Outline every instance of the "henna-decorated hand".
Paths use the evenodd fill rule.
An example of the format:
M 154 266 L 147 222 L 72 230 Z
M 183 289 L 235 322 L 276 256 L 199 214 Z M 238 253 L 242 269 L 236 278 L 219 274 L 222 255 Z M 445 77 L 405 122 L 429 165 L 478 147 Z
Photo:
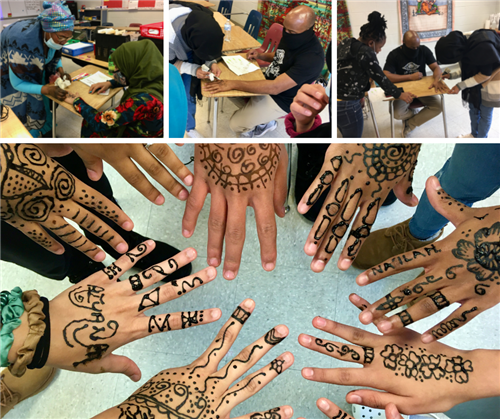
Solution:
M 189 187 L 193 181 L 193 176 L 189 169 L 182 163 L 167 144 L 158 143 L 149 146 L 149 152 L 143 144 L 71 144 L 72 147 L 82 159 L 85 164 L 90 179 L 95 181 L 101 178 L 103 171 L 103 161 L 105 161 L 116 169 L 126 181 L 152 202 L 160 206 L 166 201 L 163 196 L 151 183 L 135 164 L 143 168 L 153 178 L 174 196 L 181 200 L 186 200 L 189 194 L 187 190 L 178 182 L 162 164 L 162 163 Z
M 105 240 L 121 254 L 128 250 L 128 245 L 118 234 L 99 218 L 85 208 L 92 208 L 101 214 L 112 220 L 126 230 L 132 230 L 133 223 L 120 208 L 101 194 L 72 176 L 66 169 L 46 155 L 38 146 L 30 144 L 2 144 L 0 153 L 1 173 L 1 218 L 25 234 L 41 246 L 56 254 L 64 254 L 64 247 L 47 233 L 46 228 L 64 241 L 96 261 L 105 260 L 105 253 L 67 222 L 66 219 L 76 222 L 83 228 Z
M 417 300 L 413 306 L 378 324 L 379 331 L 387 333 L 433 314 L 457 301 L 461 305 L 444 320 L 422 335 L 422 341 L 426 343 L 442 338 L 465 324 L 479 314 L 500 303 L 500 206 L 484 208 L 472 209 L 450 197 L 441 187 L 436 177 L 430 177 L 426 184 L 427 195 L 432 206 L 455 225 L 456 230 L 444 239 L 433 244 L 397 256 L 371 268 L 358 276 L 356 281 L 360 285 L 365 285 L 404 271 L 422 267 L 426 271 L 414 280 L 402 285 L 364 310 L 359 317 L 362 323 L 367 324 L 395 309 L 412 301 Z
M 334 403 L 329 400 L 325 398 L 321 398 L 317 400 L 316 404 L 319 410 L 323 412 L 325 415 L 331 419 L 354 419 L 353 417 L 344 411 Z M 399 412 L 397 408 L 393 403 L 389 403 L 385 408 L 386 419 L 403 419 Z M 305 419 L 303 418 L 297 418 L 300 419 Z
M 208 242 L 207 253 L 208 265 L 219 266 L 221 259 L 224 239 L 226 246 L 223 274 L 225 279 L 232 280 L 237 276 L 245 239 L 246 206 L 253 206 L 255 213 L 258 236 L 260 241 L 262 266 L 267 272 L 274 269 L 277 257 L 275 213 L 282 218 L 285 214 L 284 205 L 287 192 L 287 154 L 283 145 L 271 144 L 197 144 L 195 148 L 194 179 L 193 187 L 187 201 L 182 224 L 184 237 L 191 237 L 194 231 L 198 216 L 203 207 L 207 194 L 211 192 L 211 205 L 208 223 Z
M 269 364 L 255 372 L 248 375 L 237 383 L 232 384 L 246 373 L 271 349 L 288 335 L 288 328 L 283 325 L 276 326 L 255 342 L 244 349 L 221 369 L 218 369 L 219 364 L 228 352 L 255 306 L 254 300 L 246 299 L 236 310 L 219 332 L 215 339 L 205 352 L 191 364 L 183 367 L 167 369 L 153 377 L 122 403 L 93 418 L 96 419 L 114 418 L 121 417 L 143 419 L 147 418 L 222 419 L 228 418 L 232 409 L 255 394 L 293 364 L 294 360 L 293 355 L 288 352 L 283 353 Z M 239 419 L 290 419 L 294 410 L 289 406 L 280 406 L 265 412 L 257 412 L 240 417 Z
M 406 328 L 391 336 L 382 336 L 319 317 L 313 319 L 313 326 L 346 340 L 354 345 L 321 339 L 303 334 L 299 335 L 299 342 L 302 346 L 334 358 L 363 365 L 363 368 L 336 368 L 332 369 L 304 368 L 301 375 L 308 380 L 348 386 L 358 386 L 375 388 L 383 391 L 365 390 L 355 390 L 347 394 L 345 401 L 381 409 L 393 402 L 402 413 L 412 414 L 447 411 L 456 404 L 471 400 L 500 395 L 500 383 L 497 378 L 500 373 L 500 351 L 481 350 L 467 351 L 452 348 L 439 342 L 434 342 L 424 346 L 420 341 L 420 334 Z M 367 305 L 366 300 L 352 294 L 349 299 L 359 308 Z
M 51 345 L 47 364 L 68 370 L 93 373 L 110 372 L 123 373 L 136 382 L 140 379 L 141 373 L 137 365 L 128 358 L 112 354 L 114 350 L 126 344 L 151 334 L 211 323 L 219 319 L 221 315 L 220 309 L 213 309 L 146 316 L 144 311 L 173 300 L 213 280 L 217 273 L 215 268 L 208 267 L 192 275 L 157 287 L 152 290 L 137 295 L 137 291 L 150 287 L 181 267 L 193 261 L 196 257 L 196 251 L 191 248 L 186 249 L 169 259 L 132 276 L 127 280 L 121 282 L 117 279 L 140 259 L 150 253 L 155 248 L 155 243 L 149 240 L 127 253 L 111 265 L 96 273 L 58 295 L 49 303 L 51 326 Z
M 314 257 L 310 268 L 315 272 L 321 272 L 329 261 L 337 246 L 347 231 L 358 207 L 360 211 L 354 221 L 345 246 L 338 261 L 338 269 L 345 270 L 349 268 L 370 231 L 375 220 L 380 206 L 392 189 L 400 201 L 410 206 L 417 205 L 418 199 L 412 192 L 412 178 L 420 148 L 420 144 L 332 144 L 327 151 L 322 169 L 301 200 L 298 205 L 298 213 L 305 214 L 309 209 L 330 186 L 330 191 L 307 239 L 304 250 L 307 255 Z

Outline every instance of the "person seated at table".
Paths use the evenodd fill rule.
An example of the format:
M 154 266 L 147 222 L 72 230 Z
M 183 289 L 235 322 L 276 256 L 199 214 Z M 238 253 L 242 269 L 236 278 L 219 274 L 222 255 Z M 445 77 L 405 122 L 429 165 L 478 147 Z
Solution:
M 378 83 L 385 93 L 408 103 L 412 102 L 414 95 L 397 87 L 387 78 L 379 64 L 376 54 L 381 51 L 387 40 L 386 34 L 387 24 L 383 16 L 378 12 L 374 11 L 368 17 L 368 23 L 361 27 L 359 39 L 352 38 L 346 39 L 337 46 L 337 127 L 344 138 L 358 138 L 362 137 L 364 123 L 361 102 L 371 87 L 370 78 Z
M 71 76 L 64 71 L 61 60 L 61 50 L 64 44 L 71 38 L 74 25 L 74 17 L 69 10 L 63 3 L 57 1 L 53 3 L 43 2 L 43 10 L 37 18 L 21 20 L 10 25 L 1 32 L 0 39 L 2 52 L 0 97 L 3 104 L 9 106 L 33 137 L 52 137 L 52 113 L 50 109 L 50 100 L 44 95 L 49 95 L 63 101 L 67 95 L 66 91 L 55 85 L 49 84 L 49 77 L 57 73 L 71 82 Z
M 224 35 L 220 26 L 213 16 L 213 12 L 207 8 L 197 4 L 180 2 L 179 4 L 169 4 L 169 61 L 176 66 L 182 77 L 188 102 L 188 116 L 186 128 L 187 135 L 192 138 L 204 138 L 196 129 L 196 98 L 202 99 L 200 79 L 209 78 L 210 73 L 201 69 L 204 63 L 216 77 L 222 73 L 217 63 L 221 58 L 224 39 Z
M 257 49 L 247 53 L 247 59 L 260 59 L 271 63 L 265 73 L 266 80 L 258 81 L 223 81 L 215 82 L 205 85 L 206 91 L 213 93 L 235 90 L 239 90 L 262 95 L 249 98 L 230 98 L 240 109 L 234 113 L 230 120 L 230 127 L 235 133 L 245 137 L 260 137 L 277 127 L 276 119 L 288 114 L 294 98 L 302 85 L 312 83 L 319 77 L 324 65 L 324 54 L 321 44 L 314 31 L 316 16 L 314 10 L 307 6 L 298 6 L 285 16 L 283 36 L 275 52 L 271 53 L 259 53 Z
M 72 106 L 83 118 L 81 133 L 81 138 L 108 137 L 120 138 L 141 137 L 163 137 L 163 57 L 153 42 L 149 40 L 123 43 L 111 56 L 115 66 L 114 80 L 92 85 L 90 89 L 91 94 L 100 93 L 110 88 L 127 86 L 117 108 L 100 112 L 88 104 L 81 97 L 69 96 L 64 100 Z
M 442 71 L 437 62 L 431 50 L 427 47 L 420 44 L 420 39 L 418 33 L 414 31 L 407 31 L 404 35 L 403 40 L 403 44 L 389 53 L 384 68 L 384 73 L 391 82 L 396 83 L 419 80 L 426 76 L 426 64 L 433 72 L 434 81 L 428 88 L 434 88 L 437 93 L 446 92 L 449 90 L 442 80 Z M 394 118 L 398 120 L 403 120 L 403 126 L 402 137 L 406 138 L 415 128 L 420 126 L 442 113 L 441 99 L 437 96 L 418 97 L 418 100 L 425 106 L 420 112 L 410 108 L 410 104 L 402 100 L 396 100 L 394 104 Z
M 464 104 L 469 110 L 471 125 L 471 134 L 463 135 L 458 138 L 487 138 L 493 119 L 493 108 L 500 108 L 500 34 L 493 30 L 480 29 L 474 32 L 468 39 L 459 31 L 454 31 L 439 40 L 436 46 L 436 55 L 441 63 L 448 64 L 460 63 L 462 81 L 452 88 L 450 93 L 457 94 L 462 90 L 462 99 Z

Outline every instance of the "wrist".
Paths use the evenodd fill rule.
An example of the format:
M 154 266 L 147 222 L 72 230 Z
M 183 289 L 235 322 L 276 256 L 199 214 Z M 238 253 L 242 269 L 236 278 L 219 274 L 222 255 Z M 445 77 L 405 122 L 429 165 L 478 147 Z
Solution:
M 473 400 L 482 398 L 495 397 L 500 396 L 500 381 L 498 378 L 500 375 L 500 350 L 494 350 L 478 349 L 468 352 L 468 356 L 470 357 L 474 371 L 471 376 L 470 385 L 467 391 L 468 400 Z
M 300 134 L 308 131 L 311 130 L 315 120 L 315 117 L 312 117 L 307 123 L 296 120 L 295 122 L 296 128 L 296 132 Z

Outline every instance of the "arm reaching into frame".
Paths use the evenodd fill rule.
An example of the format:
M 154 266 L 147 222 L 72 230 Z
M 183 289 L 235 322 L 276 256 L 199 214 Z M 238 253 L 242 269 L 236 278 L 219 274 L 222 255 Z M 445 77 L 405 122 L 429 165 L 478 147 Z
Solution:
M 209 265 L 217 267 L 221 263 L 223 242 L 226 246 L 223 273 L 224 279 L 231 280 L 236 277 L 239 269 L 245 238 L 246 207 L 250 206 L 254 208 L 261 253 L 262 266 L 267 272 L 274 269 L 277 257 L 276 242 L 277 229 L 276 228 L 275 213 L 282 218 L 285 214 L 284 205 L 287 192 L 287 155 L 284 145 L 274 144 L 197 144 L 195 148 L 194 177 L 193 187 L 187 201 L 182 223 L 184 237 L 191 237 L 194 232 L 199 214 L 203 207 L 207 194 L 211 194 L 210 213 L 208 223 L 208 237 L 207 256 Z
M 360 320 L 364 325 L 378 319 L 397 308 L 418 299 L 412 306 L 376 324 L 382 333 L 388 333 L 434 314 L 453 303 L 457 302 L 461 305 L 444 320 L 423 334 L 422 341 L 428 343 L 445 336 L 462 326 L 481 313 L 500 303 L 500 206 L 472 209 L 450 197 L 441 187 L 436 177 L 430 177 L 426 183 L 426 191 L 432 206 L 455 225 L 456 230 L 445 238 L 431 245 L 399 255 L 364 272 L 357 277 L 357 283 L 363 286 L 404 271 L 417 268 L 425 268 L 424 273 L 415 279 L 395 289 L 384 297 L 367 307 L 360 315 Z
M 410 206 L 417 206 L 418 200 L 412 191 L 412 180 L 421 144 L 332 144 L 327 151 L 322 169 L 301 200 L 298 205 L 298 213 L 305 214 L 324 192 L 330 188 L 324 204 L 305 243 L 304 250 L 307 255 L 312 256 L 311 269 L 315 272 L 321 272 L 329 261 L 337 246 L 352 225 L 345 245 L 338 262 L 339 269 L 346 270 L 350 267 L 364 241 L 369 234 L 381 205 L 392 189 L 401 202 Z M 360 211 L 353 222 L 354 216 L 359 207 Z
M 276 326 L 255 342 L 245 348 L 222 368 L 219 370 L 219 364 L 228 352 L 255 306 L 254 300 L 246 299 L 235 311 L 219 332 L 213 342 L 199 358 L 189 365 L 183 367 L 166 369 L 153 377 L 122 403 L 98 415 L 93 419 L 144 418 L 166 419 L 175 418 L 195 419 L 201 417 L 208 419 L 228 418 L 232 409 L 245 400 L 251 397 L 292 365 L 294 361 L 293 355 L 288 352 L 281 354 L 269 364 L 239 380 L 245 374 L 270 350 L 288 335 L 288 328 L 283 325 Z M 239 419 L 290 419 L 294 410 L 289 406 L 280 406 L 264 412 L 257 412 L 240 417 Z
M 116 232 L 100 219 L 85 208 L 90 207 L 113 221 L 127 231 L 133 230 L 133 222 L 120 208 L 101 194 L 83 183 L 72 175 L 61 165 L 49 157 L 38 146 L 31 144 L 2 144 L 0 155 L 1 179 L 1 219 L 19 230 L 44 248 L 56 254 L 62 254 L 65 248 L 50 236 L 43 227 L 52 232 L 62 240 L 85 254 L 92 259 L 99 262 L 105 259 L 105 253 L 66 221 L 71 220 L 79 224 L 79 226 L 107 241 L 117 252 L 122 253 L 128 250 L 128 245 Z
M 59 294 L 49 303 L 50 323 L 50 349 L 46 365 L 78 372 L 97 373 L 108 372 L 123 373 L 136 382 L 141 378 L 141 372 L 136 364 L 129 358 L 112 354 L 113 351 L 126 344 L 152 334 L 212 323 L 220 318 L 222 312 L 216 308 L 184 312 L 169 313 L 147 316 L 143 313 L 152 308 L 173 300 L 213 280 L 217 273 L 214 267 L 208 267 L 194 274 L 157 287 L 144 293 L 137 293 L 157 283 L 181 267 L 193 261 L 196 257 L 196 251 L 191 248 L 185 249 L 173 257 L 149 268 L 122 281 L 118 280 L 122 274 L 134 266 L 137 261 L 151 252 L 155 246 L 154 241 L 148 240 L 127 253 L 112 264 Z M 17 351 L 28 332 L 28 324 L 25 311 L 21 326 L 14 330 L 14 344 L 9 352 L 9 362 L 14 362 Z

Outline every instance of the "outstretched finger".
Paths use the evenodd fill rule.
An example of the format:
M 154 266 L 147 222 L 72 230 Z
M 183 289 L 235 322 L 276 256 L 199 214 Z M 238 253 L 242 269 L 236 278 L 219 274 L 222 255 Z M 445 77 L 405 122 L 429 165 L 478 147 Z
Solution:
M 378 373 L 368 368 L 335 368 L 331 369 L 313 368 L 308 367 L 302 369 L 302 376 L 306 379 L 311 381 L 348 386 L 363 386 L 377 388 L 383 385 L 383 381 L 380 380 Z
M 253 205 L 254 209 L 257 231 L 260 245 L 261 261 L 263 269 L 267 271 L 271 271 L 276 267 L 277 251 L 277 247 L 276 243 L 277 235 L 277 229 L 274 210 L 268 203 L 259 200 Z
M 214 340 L 204 353 L 200 356 L 196 362 L 196 367 L 192 370 L 192 374 L 198 369 L 207 371 L 211 373 L 215 372 L 219 364 L 227 353 L 236 339 L 244 324 L 248 319 L 255 307 L 255 302 L 250 299 L 246 299 L 238 306 L 229 319 L 221 329 Z
M 137 261 L 151 252 L 155 248 L 156 244 L 153 240 L 146 240 L 145 242 L 141 243 L 133 249 L 131 251 L 127 252 L 117 260 L 110 265 L 104 268 L 102 271 L 106 276 L 108 280 L 115 280 L 119 278 L 122 274 L 134 266 Z
M 321 398 L 317 400 L 316 404 L 320 411 L 321 411 L 327 416 L 332 419 L 352 419 L 354 418 L 338 407 L 336 404 L 325 398 Z
M 211 323 L 220 319 L 222 313 L 219 308 L 183 312 L 169 313 L 147 316 L 144 318 L 137 319 L 137 329 L 139 334 L 136 338 L 139 339 L 150 334 L 160 333 L 165 331 L 178 330 Z
M 353 293 L 349 295 L 349 299 L 351 303 L 363 312 L 364 311 L 370 306 L 369 302 L 358 295 L 354 293 Z M 385 316 L 380 317 L 382 318 L 375 319 L 372 321 L 374 325 L 377 325 L 380 321 L 385 320 L 388 318 Z
M 286 200 L 288 193 L 288 181 L 287 177 L 288 169 L 288 155 L 285 146 L 281 145 L 280 159 L 277 166 L 274 184 L 273 200 L 274 210 L 277 215 L 282 219 L 285 215 L 285 211 L 284 204 Z
M 293 415 L 293 410 L 291 406 L 285 405 L 287 406 L 283 406 L 268 410 L 268 411 L 255 412 L 242 416 L 233 419 L 281 419 L 279 418 L 287 419 L 291 419 Z
M 100 360 L 98 360 L 86 365 L 92 368 L 92 370 L 86 372 L 101 373 L 120 373 L 125 375 L 135 382 L 139 381 L 142 375 L 140 370 L 136 363 L 128 357 L 114 354 L 110 354 L 104 358 Z
M 382 337 L 358 328 L 329 320 L 318 316 L 313 319 L 313 326 L 318 329 L 324 331 L 341 338 L 351 343 L 362 346 L 370 347 L 374 347 L 376 344 Z
M 196 177 L 195 177 L 192 189 L 187 200 L 182 221 L 182 235 L 187 238 L 191 237 L 194 232 L 199 214 L 203 207 L 207 195 L 209 191 L 207 184 L 202 180 Z
M 207 263 L 211 266 L 218 267 L 221 262 L 224 239 L 226 229 L 227 207 L 227 202 L 223 194 L 219 190 L 215 190 L 211 197 L 209 218 L 208 221 L 208 232 L 207 255 Z
M 225 252 L 223 268 L 223 277 L 228 280 L 232 280 L 236 278 L 240 266 L 242 253 L 244 245 L 246 232 L 246 203 L 240 202 L 235 200 L 232 202 L 228 202 L 227 221 L 225 235 Z

